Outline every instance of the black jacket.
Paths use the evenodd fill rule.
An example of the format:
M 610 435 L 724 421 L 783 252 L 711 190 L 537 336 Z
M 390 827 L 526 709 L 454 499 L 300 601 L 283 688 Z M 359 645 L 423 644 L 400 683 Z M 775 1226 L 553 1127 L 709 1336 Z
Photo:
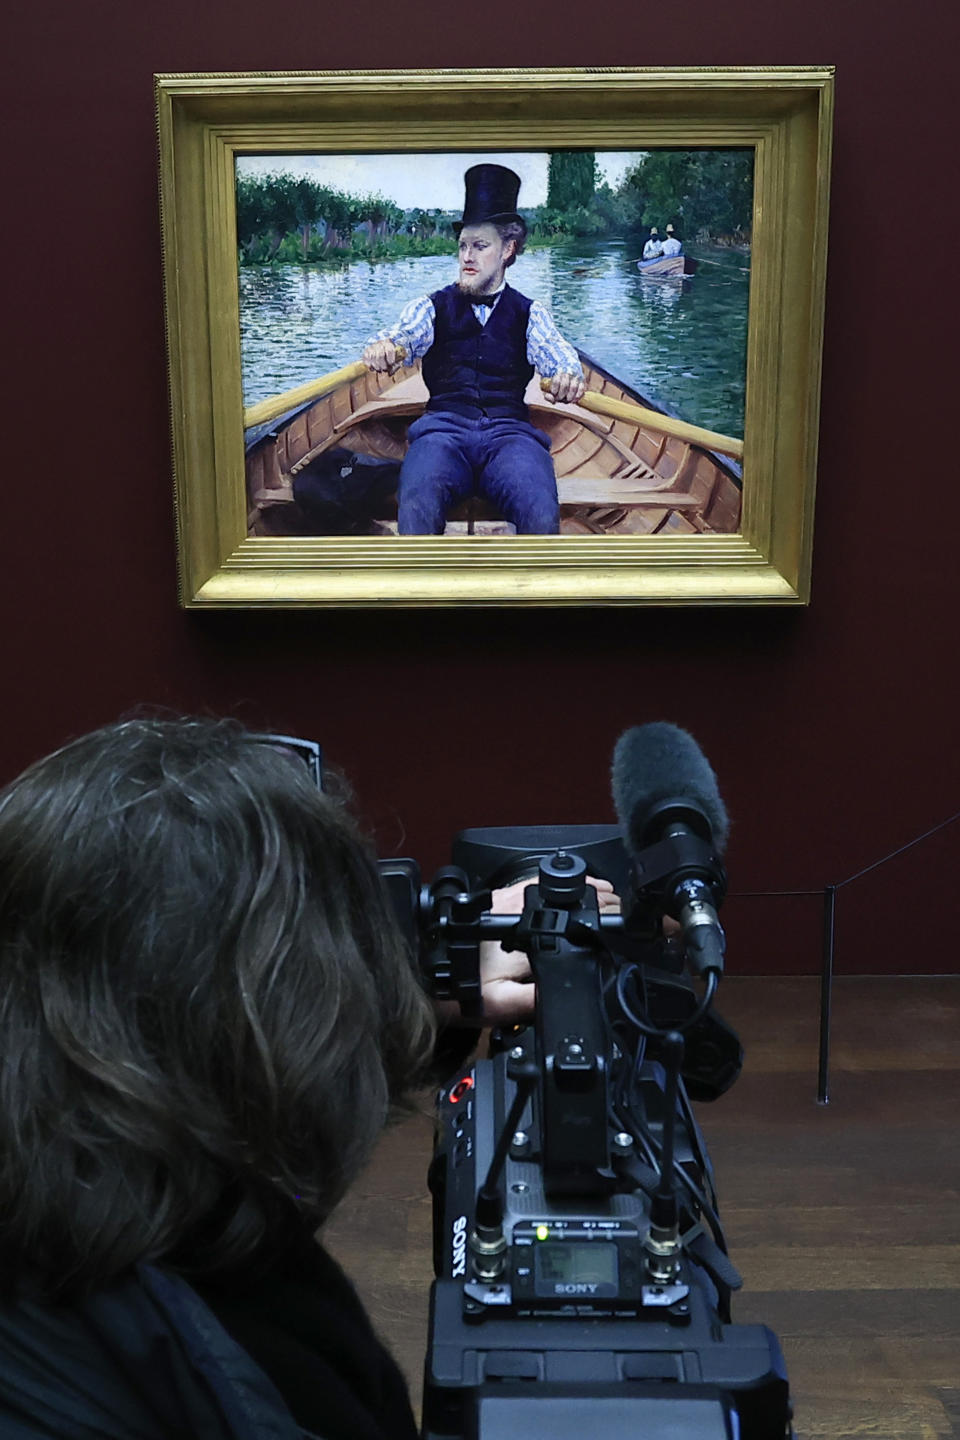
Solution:
M 0 1307 L 0 1434 L 7 1440 L 271 1440 L 298 1440 L 307 1435 L 326 1440 L 415 1440 L 416 1430 L 403 1377 L 375 1335 L 356 1294 L 335 1262 L 305 1235 L 280 1260 L 256 1273 L 195 1288 L 170 1271 L 147 1265 L 75 1306 L 51 1306 L 26 1300 Z

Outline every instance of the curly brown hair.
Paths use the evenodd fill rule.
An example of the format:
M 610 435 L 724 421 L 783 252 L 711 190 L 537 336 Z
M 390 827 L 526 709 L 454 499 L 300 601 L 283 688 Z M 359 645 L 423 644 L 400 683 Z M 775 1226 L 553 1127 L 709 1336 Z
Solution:
M 419 1077 L 433 1044 L 433 1014 L 393 920 L 372 855 L 340 802 L 317 791 L 304 767 L 230 721 L 134 720 L 95 731 L 34 765 L 0 794 L 0 1265 L 8 1293 L 26 1281 L 48 1299 L 87 1293 L 139 1261 L 164 1261 L 188 1273 L 225 1273 L 253 1256 L 296 1215 L 314 1227 L 329 1213 L 366 1158 L 393 1102 Z

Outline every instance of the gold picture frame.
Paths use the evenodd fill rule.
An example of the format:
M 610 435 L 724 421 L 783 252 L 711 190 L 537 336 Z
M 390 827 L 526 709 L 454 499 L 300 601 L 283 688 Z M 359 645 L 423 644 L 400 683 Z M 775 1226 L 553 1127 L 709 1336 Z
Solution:
M 833 67 L 766 67 L 158 75 L 156 79 L 166 306 L 181 605 L 187 608 L 567 605 L 806 604 L 810 586 L 833 100 Z M 649 151 L 659 148 L 752 147 L 755 156 L 741 519 L 737 533 L 385 536 L 273 536 L 248 534 L 238 298 L 235 163 L 237 156 L 324 153 L 478 152 L 505 148 L 515 150 Z

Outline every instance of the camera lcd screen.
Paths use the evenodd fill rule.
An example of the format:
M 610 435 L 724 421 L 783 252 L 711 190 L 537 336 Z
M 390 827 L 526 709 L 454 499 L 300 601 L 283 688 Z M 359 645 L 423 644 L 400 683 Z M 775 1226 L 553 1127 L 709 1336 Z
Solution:
M 591 1284 L 616 1286 L 618 1281 L 617 1246 L 612 1243 L 590 1241 L 561 1243 L 541 1242 L 535 1246 L 536 1285 L 571 1284 Z

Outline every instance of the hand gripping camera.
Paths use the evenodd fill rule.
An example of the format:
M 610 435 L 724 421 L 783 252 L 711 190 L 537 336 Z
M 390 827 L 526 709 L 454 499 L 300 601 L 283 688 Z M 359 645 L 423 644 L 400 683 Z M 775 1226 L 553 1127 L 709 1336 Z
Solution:
M 387 862 L 394 892 L 408 886 L 407 915 L 437 995 L 456 998 L 467 1016 L 480 1012 L 480 944 L 490 940 L 527 953 L 538 993 L 533 1024 L 491 1034 L 490 1055 L 460 1070 L 441 1092 L 430 1184 L 434 1199 L 434 1265 L 424 1399 L 424 1440 L 588 1440 L 781 1440 L 792 1435 L 786 1371 L 777 1339 L 766 1326 L 731 1324 L 730 1297 L 741 1281 L 726 1252 L 711 1168 L 689 1101 L 722 1094 L 738 1075 L 742 1057 L 738 1039 L 710 1009 L 723 964 L 723 934 L 715 913 L 726 887 L 716 836 L 725 837 L 726 819 L 712 772 L 691 737 L 671 726 L 647 726 L 622 736 L 614 762 L 614 792 L 623 830 L 602 826 L 466 831 L 454 842 L 454 863 L 421 892 L 412 862 Z M 492 915 L 490 891 L 528 878 L 521 915 Z M 623 914 L 601 914 L 591 877 L 608 878 L 626 902 Z

